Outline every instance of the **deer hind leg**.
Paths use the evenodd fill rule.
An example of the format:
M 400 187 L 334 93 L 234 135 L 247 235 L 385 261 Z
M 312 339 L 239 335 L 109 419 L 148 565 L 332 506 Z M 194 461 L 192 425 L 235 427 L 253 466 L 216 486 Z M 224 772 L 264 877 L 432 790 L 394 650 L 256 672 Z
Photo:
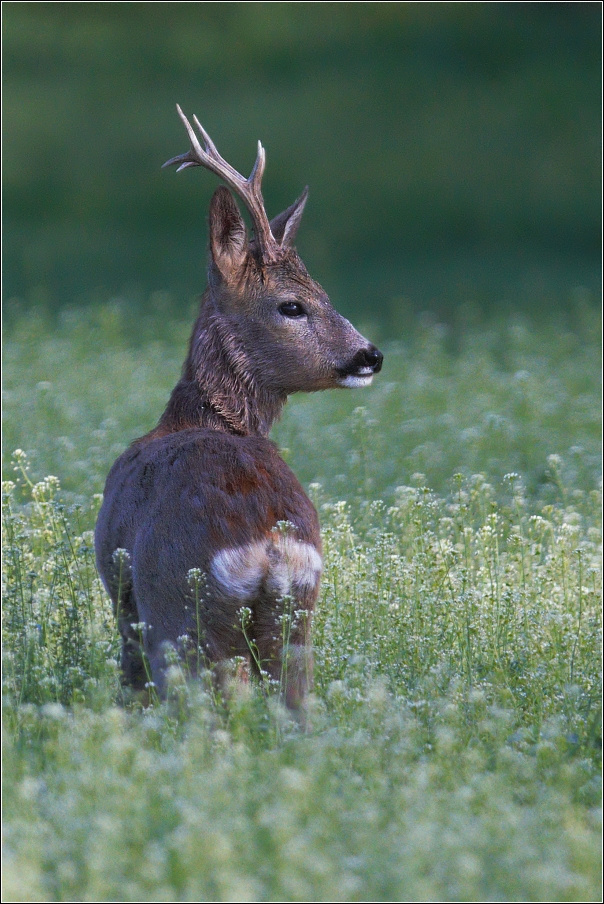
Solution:
M 114 597 L 114 607 L 122 642 L 120 664 L 122 676 L 122 683 L 136 690 L 143 690 L 148 679 L 140 633 L 136 627 L 139 620 L 136 602 L 133 590 L 129 587 L 121 590 L 119 601 Z
M 215 555 L 211 565 L 211 573 L 220 592 L 231 601 L 236 598 L 242 607 L 248 607 L 251 615 L 246 630 L 252 649 L 252 663 L 255 671 L 262 670 L 281 685 L 287 707 L 299 710 L 312 683 L 312 655 L 310 647 L 310 621 L 318 592 L 322 563 L 321 556 L 315 547 L 286 535 L 275 535 L 265 540 L 239 547 L 224 549 Z
M 128 563 L 122 568 L 120 580 L 113 576 L 108 586 L 113 601 L 116 618 L 122 641 L 121 663 L 122 684 L 144 694 L 137 693 L 137 699 L 151 701 L 154 696 L 164 697 L 166 688 L 165 673 L 169 658 L 168 648 L 177 649 L 179 632 L 172 630 L 158 630 L 153 608 L 149 606 L 149 600 L 153 600 L 157 594 L 153 586 L 141 580 L 136 569 Z
M 139 635 L 134 627 L 139 621 L 138 609 L 133 588 L 132 572 L 130 554 L 125 550 L 118 548 L 109 559 L 99 555 L 98 566 L 104 585 L 112 601 L 113 609 L 121 639 L 121 655 L 120 659 L 121 675 L 121 683 L 138 691 L 143 689 L 147 680 L 143 651 Z
M 294 586 L 288 593 L 277 597 L 265 597 L 256 606 L 253 626 L 255 646 L 259 665 L 279 687 L 285 703 L 290 710 L 297 711 L 302 707 L 307 694 L 313 687 L 313 659 L 310 638 L 312 613 L 317 593 L 302 592 Z

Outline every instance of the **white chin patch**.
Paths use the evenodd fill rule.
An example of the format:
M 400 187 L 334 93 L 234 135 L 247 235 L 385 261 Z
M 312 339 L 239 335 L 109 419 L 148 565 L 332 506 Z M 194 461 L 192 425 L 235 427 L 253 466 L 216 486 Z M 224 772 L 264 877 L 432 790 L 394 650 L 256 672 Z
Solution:
M 350 388 L 363 387 L 371 384 L 373 377 L 373 371 L 372 373 L 357 375 L 350 375 L 340 380 L 340 385 L 343 387 Z

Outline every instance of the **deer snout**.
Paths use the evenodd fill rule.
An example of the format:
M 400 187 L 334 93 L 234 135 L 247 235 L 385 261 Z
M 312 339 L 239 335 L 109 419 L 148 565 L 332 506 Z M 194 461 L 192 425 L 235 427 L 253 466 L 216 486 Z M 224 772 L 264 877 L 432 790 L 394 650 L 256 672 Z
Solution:
M 360 349 L 346 366 L 339 369 L 339 382 L 341 386 L 352 388 L 371 384 L 373 376 L 381 370 L 383 359 L 383 355 L 374 345 L 370 345 L 366 348 Z
M 367 349 L 363 349 L 359 355 L 362 356 L 363 360 L 362 366 L 372 368 L 373 373 L 379 373 L 381 369 L 383 360 L 383 355 L 375 346 L 371 345 Z

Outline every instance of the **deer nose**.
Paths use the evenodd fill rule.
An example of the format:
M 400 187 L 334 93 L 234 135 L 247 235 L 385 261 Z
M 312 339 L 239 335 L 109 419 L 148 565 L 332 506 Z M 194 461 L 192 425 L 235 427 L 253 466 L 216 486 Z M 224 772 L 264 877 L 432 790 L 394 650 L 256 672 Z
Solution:
M 338 371 L 339 376 L 345 380 L 350 377 L 353 382 L 345 382 L 341 385 L 353 386 L 360 385 L 364 385 L 371 382 L 372 377 L 381 370 L 383 358 L 382 353 L 373 345 L 369 345 L 365 348 L 359 349 L 351 360 Z M 355 382 L 359 378 L 361 382 Z
M 362 366 L 370 367 L 374 373 L 379 373 L 381 369 L 383 360 L 383 355 L 375 346 L 371 345 L 369 348 L 362 350 L 360 357 L 362 357 Z

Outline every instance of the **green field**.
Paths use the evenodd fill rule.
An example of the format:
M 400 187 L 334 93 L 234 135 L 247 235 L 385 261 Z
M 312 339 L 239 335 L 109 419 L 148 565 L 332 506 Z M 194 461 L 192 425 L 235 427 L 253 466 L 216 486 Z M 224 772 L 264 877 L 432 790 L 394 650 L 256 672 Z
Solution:
M 600 323 L 595 311 L 601 297 L 601 8 L 597 3 L 7 3 L 3 15 L 4 570 L 4 899 L 16 901 L 599 901 L 601 820 L 601 474 Z M 370 389 L 295 396 L 272 435 L 318 507 L 324 537 L 325 572 L 314 624 L 315 682 L 306 733 L 290 721 L 275 686 L 233 688 L 228 701 L 215 699 L 211 681 L 188 682 L 175 662 L 169 703 L 143 708 L 119 686 L 114 618 L 94 567 L 92 533 L 108 469 L 129 442 L 154 427 L 177 379 L 194 315 L 191 298 L 204 287 L 207 203 L 218 182 L 210 173 L 161 171 L 162 162 L 187 148 L 175 103 L 201 120 L 230 164 L 248 174 L 259 137 L 268 152 L 263 194 L 270 217 L 311 186 L 298 246 L 310 273 L 325 285 L 337 309 L 385 352 L 384 369 Z
M 273 434 L 316 502 L 322 523 L 326 563 L 314 628 L 316 684 L 306 733 L 290 721 L 274 687 L 234 688 L 228 702 L 216 700 L 210 683 L 189 683 L 175 664 L 170 703 L 140 709 L 118 686 L 117 643 L 110 607 L 94 568 L 92 529 L 108 467 L 129 441 L 154 426 L 179 372 L 190 324 L 169 321 L 170 298 L 156 293 L 144 317 L 119 300 L 87 311 L 66 310 L 52 322 L 39 314 L 17 317 L 5 338 L 4 633 L 4 897 L 12 901 L 600 901 L 601 589 L 599 327 L 592 309 L 578 296 L 565 324 L 537 324 L 522 316 L 483 321 L 468 307 L 456 327 L 410 316 L 400 342 L 384 342 L 385 368 L 371 389 L 294 397 Z

